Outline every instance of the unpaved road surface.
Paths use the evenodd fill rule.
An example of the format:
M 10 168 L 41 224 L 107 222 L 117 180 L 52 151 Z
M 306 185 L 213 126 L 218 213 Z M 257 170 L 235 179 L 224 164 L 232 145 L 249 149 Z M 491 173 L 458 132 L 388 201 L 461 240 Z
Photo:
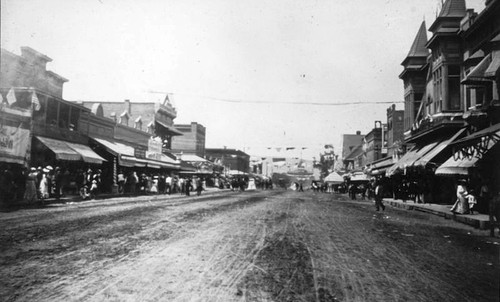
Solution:
M 342 195 L 274 190 L 224 194 L 204 197 L 178 197 L 165 200 L 149 197 L 104 200 L 47 207 L 42 209 L 26 209 L 8 213 L 0 213 L 0 296 L 3 301 L 499 301 L 499 240 L 488 238 L 486 233 L 428 214 L 389 208 L 384 212 L 375 212 L 370 201 L 349 201 Z

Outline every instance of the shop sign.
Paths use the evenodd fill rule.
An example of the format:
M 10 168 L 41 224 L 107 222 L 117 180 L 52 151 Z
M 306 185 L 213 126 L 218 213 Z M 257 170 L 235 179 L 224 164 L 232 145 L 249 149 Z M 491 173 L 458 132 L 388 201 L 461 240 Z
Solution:
M 148 142 L 148 149 L 145 153 L 146 158 L 151 159 L 157 160 L 161 160 L 162 148 L 162 143 L 163 142 L 152 139 L 151 138 Z
M 28 124 L 24 122 L 26 115 L 22 111 L 17 116 L 15 110 L 4 108 L 1 110 L 5 117 L 1 120 L 0 127 L 0 161 L 9 162 L 13 162 L 21 164 L 24 164 L 26 159 L 29 158 L 31 145 L 30 129 L 27 129 Z
M 151 159 L 161 161 L 161 158 L 162 154 L 160 153 L 146 151 L 146 153 L 145 154 L 147 159 Z
M 152 153 L 157 153 L 161 154 L 162 152 L 162 143 L 159 141 L 155 141 L 157 140 L 150 139 L 148 142 L 148 151 Z
M 134 148 L 134 156 L 138 158 L 146 158 L 146 151 L 138 148 Z

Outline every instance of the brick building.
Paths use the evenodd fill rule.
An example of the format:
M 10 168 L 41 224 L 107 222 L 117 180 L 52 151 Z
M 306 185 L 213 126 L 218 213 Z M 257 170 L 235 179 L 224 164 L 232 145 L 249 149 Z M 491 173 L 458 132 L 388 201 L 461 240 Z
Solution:
M 203 125 L 193 122 L 189 124 L 174 124 L 175 129 L 182 133 L 182 136 L 176 136 L 172 138 L 172 142 L 171 149 L 173 153 L 193 154 L 201 157 L 205 157 L 205 145 L 206 129 Z

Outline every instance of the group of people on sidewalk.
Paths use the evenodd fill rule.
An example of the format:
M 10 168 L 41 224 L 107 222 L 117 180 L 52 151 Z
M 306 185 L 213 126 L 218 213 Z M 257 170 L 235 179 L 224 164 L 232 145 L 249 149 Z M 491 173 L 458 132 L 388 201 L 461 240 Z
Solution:
M 169 194 L 167 195 L 176 194 L 180 194 L 189 196 L 191 192 L 196 191 L 197 195 L 201 195 L 201 192 L 206 189 L 206 182 L 204 178 L 196 176 L 192 177 L 180 177 L 175 175 L 173 176 L 169 174 L 149 174 L 143 173 L 138 175 L 136 171 L 132 171 L 126 174 L 121 171 L 118 172 L 117 179 L 118 190 L 119 194 Z

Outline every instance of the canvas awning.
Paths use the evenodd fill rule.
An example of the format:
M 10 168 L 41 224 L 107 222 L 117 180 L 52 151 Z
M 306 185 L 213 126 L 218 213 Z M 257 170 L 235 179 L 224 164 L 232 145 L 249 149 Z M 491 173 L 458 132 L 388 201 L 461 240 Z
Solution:
M 138 163 L 137 159 L 134 155 L 135 151 L 133 147 L 117 142 L 107 140 L 107 139 L 93 137 L 91 138 L 104 147 L 105 147 L 108 152 L 112 154 L 118 158 L 118 162 L 120 166 L 129 167 L 135 167 L 137 166 L 142 167 L 146 166 Z
M 92 164 L 102 164 L 102 162 L 106 160 L 97 154 L 89 147 L 85 145 L 73 143 L 68 142 L 67 145 L 81 155 L 82 158 L 84 162 Z
M 369 180 L 369 176 L 363 173 L 356 173 L 350 177 L 350 182 L 368 182 Z
M 500 67 L 500 51 L 494 51 L 485 57 L 484 57 L 482 61 L 475 67 L 471 71 L 464 79 L 461 83 L 464 84 L 479 84 L 484 82 L 488 82 L 494 79 L 496 73 Z
M 436 175 L 467 175 L 470 169 L 476 166 L 479 160 L 483 158 L 484 155 L 500 141 L 500 124 L 497 124 L 472 134 L 457 141 L 452 144 L 455 148 L 455 153 L 436 170 Z
M 465 77 L 461 82 L 463 84 L 475 84 L 489 81 L 485 74 L 486 71 L 490 65 L 492 57 L 491 54 L 489 54 L 480 61 Z
M 460 152 L 458 151 L 446 161 L 439 167 L 437 169 L 435 173 L 437 175 L 468 175 L 469 169 L 475 167 L 477 163 L 483 156 L 479 154 L 469 157 L 460 157 Z M 489 150 L 497 143 L 491 140 L 488 143 L 487 150 Z
M 385 174 L 387 169 L 391 167 L 393 164 L 393 158 L 391 157 L 386 157 L 386 158 L 379 160 L 368 165 L 368 167 L 367 172 L 372 175 L 380 175 Z
M 465 132 L 465 129 L 460 129 L 458 132 L 448 139 L 446 139 L 438 143 L 439 144 L 419 159 L 414 162 L 412 166 L 420 166 L 424 167 L 428 164 L 433 162 L 431 161 L 442 152 L 447 147 Z M 437 167 L 437 163 L 433 163 L 436 165 Z
M 82 156 L 76 151 L 69 146 L 66 142 L 59 140 L 44 137 L 36 136 L 39 141 L 54 153 L 57 160 L 78 161 L 82 160 Z
M 497 71 L 499 70 L 500 66 L 500 50 L 496 50 L 491 53 L 491 62 L 488 67 L 484 73 L 484 75 L 488 78 L 494 79 Z
M 458 140 L 452 144 L 455 146 L 466 145 L 473 143 L 482 139 L 483 137 L 488 136 L 497 137 L 497 139 L 500 139 L 500 123 L 498 123 L 482 130 L 476 132 L 470 135 Z
M 183 154 L 181 155 L 180 156 L 182 161 L 191 162 L 206 162 L 209 161 L 199 156 L 192 154 Z
M 389 176 L 393 175 L 399 170 L 404 170 L 405 166 L 409 163 L 414 161 L 417 155 L 418 148 L 414 147 L 404 154 L 402 158 L 389 168 L 386 171 L 386 175 Z

